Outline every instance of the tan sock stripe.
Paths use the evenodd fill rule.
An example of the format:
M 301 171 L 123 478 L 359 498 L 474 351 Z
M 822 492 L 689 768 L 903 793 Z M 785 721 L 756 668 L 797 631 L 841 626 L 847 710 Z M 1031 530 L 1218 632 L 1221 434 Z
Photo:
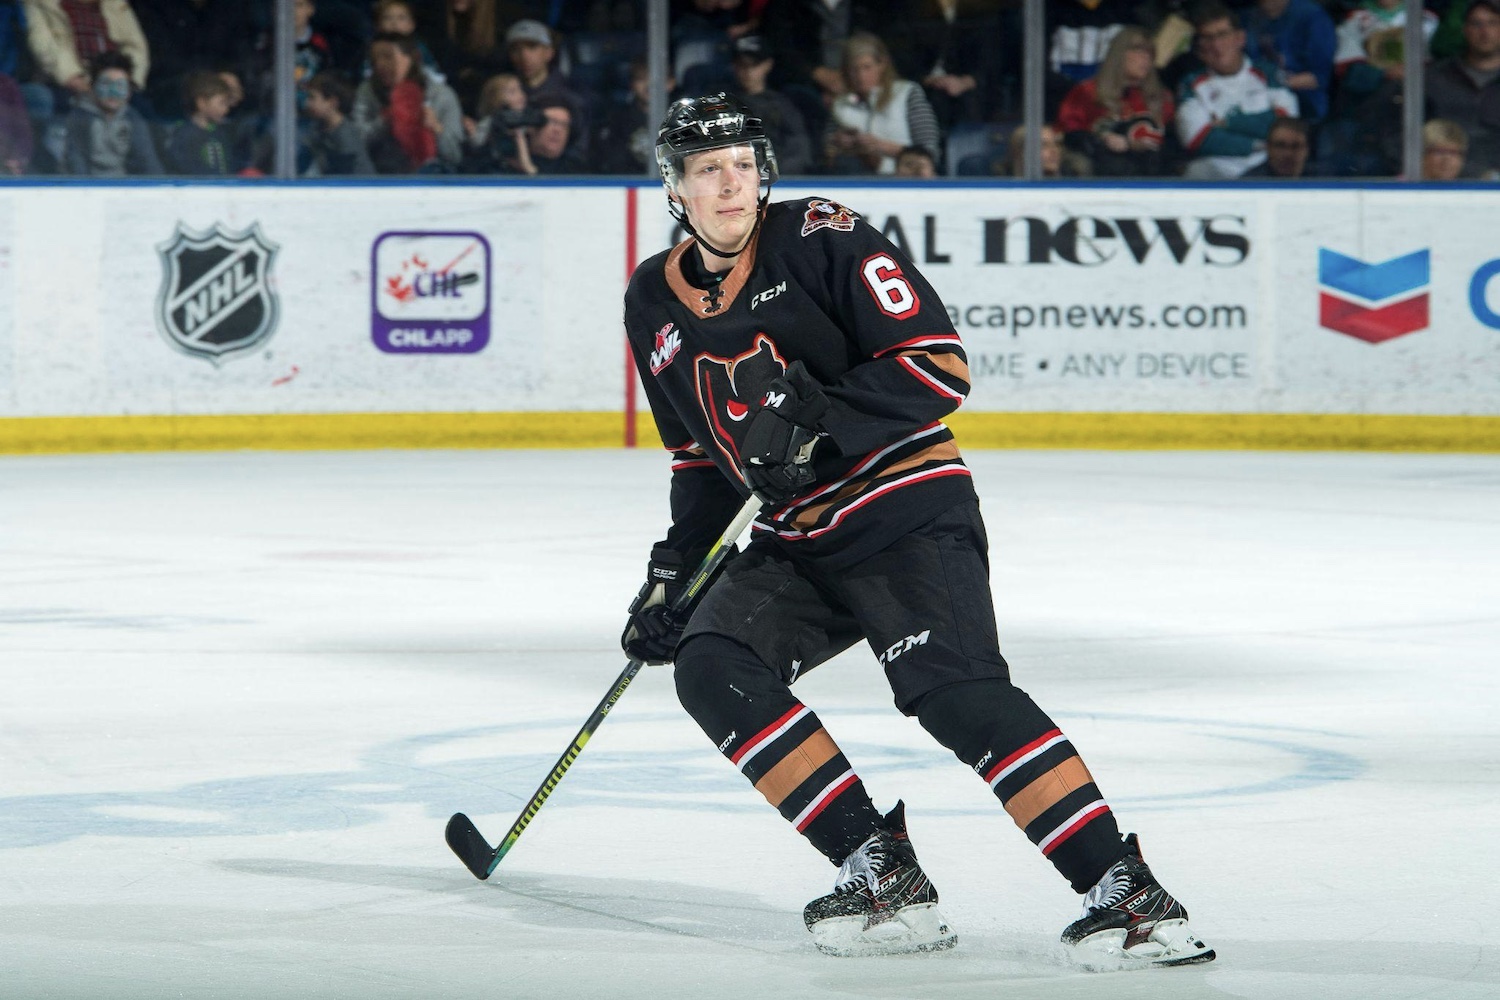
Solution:
M 820 768 L 839 753 L 839 749 L 826 731 L 820 728 L 808 737 L 761 777 L 753 786 L 776 808 L 794 791 Z
M 1059 802 L 1070 793 L 1094 781 L 1080 757 L 1073 756 L 1033 780 L 1004 803 L 1004 807 L 1017 825 L 1023 830 L 1041 814 Z

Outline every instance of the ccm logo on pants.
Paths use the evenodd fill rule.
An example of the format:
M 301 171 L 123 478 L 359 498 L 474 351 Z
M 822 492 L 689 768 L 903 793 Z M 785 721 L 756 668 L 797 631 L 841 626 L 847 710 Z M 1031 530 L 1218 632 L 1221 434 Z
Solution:
M 931 629 L 921 631 L 918 635 L 909 635 L 904 639 L 898 641 L 877 656 L 878 661 L 888 665 L 905 652 L 917 646 L 926 644 L 930 637 Z

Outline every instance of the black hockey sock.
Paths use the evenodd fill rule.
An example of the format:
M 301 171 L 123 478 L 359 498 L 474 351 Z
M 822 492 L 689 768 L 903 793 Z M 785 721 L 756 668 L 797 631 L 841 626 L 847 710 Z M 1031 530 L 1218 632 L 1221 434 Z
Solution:
M 722 752 L 787 820 L 833 863 L 839 864 L 881 826 L 881 818 L 852 767 L 811 710 L 797 700 L 787 685 L 749 649 L 717 635 L 698 635 L 677 649 L 675 679 L 681 704 Z
M 924 728 L 988 783 L 1016 823 L 1079 893 L 1087 891 L 1126 851 L 1114 817 L 1078 753 L 1054 723 L 1024 692 L 1002 679 L 982 679 L 951 684 L 927 694 L 917 705 L 917 717 Z

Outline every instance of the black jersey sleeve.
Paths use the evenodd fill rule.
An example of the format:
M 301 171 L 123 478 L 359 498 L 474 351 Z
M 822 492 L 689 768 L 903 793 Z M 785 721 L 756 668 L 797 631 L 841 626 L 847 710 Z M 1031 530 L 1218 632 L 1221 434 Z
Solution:
M 820 233 L 827 257 L 830 301 L 840 324 L 850 336 L 857 363 L 825 387 L 832 406 L 820 425 L 842 453 L 849 455 L 872 451 L 948 416 L 963 402 L 970 388 L 968 362 L 959 337 L 937 293 L 902 251 L 861 219 L 852 231 Z
M 694 439 L 655 380 L 641 380 L 658 432 L 671 456 L 670 508 L 672 524 L 662 543 L 680 552 L 690 560 L 698 558 L 718 539 L 743 502 L 739 492 Z M 648 371 L 647 360 L 635 338 L 630 338 L 630 346 L 638 371 Z

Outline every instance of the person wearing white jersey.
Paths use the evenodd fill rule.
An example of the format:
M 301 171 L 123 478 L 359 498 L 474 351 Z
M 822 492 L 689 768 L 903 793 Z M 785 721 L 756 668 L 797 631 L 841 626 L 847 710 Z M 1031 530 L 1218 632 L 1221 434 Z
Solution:
M 1194 157 L 1183 174 L 1190 179 L 1234 179 L 1266 160 L 1266 137 L 1276 117 L 1298 117 L 1298 99 L 1284 83 L 1279 68 L 1249 59 L 1245 52 L 1246 36 L 1235 13 L 1220 3 L 1204 4 L 1194 16 L 1197 52 L 1205 67 L 1184 79 L 1180 85 L 1176 123 L 1182 146 Z

